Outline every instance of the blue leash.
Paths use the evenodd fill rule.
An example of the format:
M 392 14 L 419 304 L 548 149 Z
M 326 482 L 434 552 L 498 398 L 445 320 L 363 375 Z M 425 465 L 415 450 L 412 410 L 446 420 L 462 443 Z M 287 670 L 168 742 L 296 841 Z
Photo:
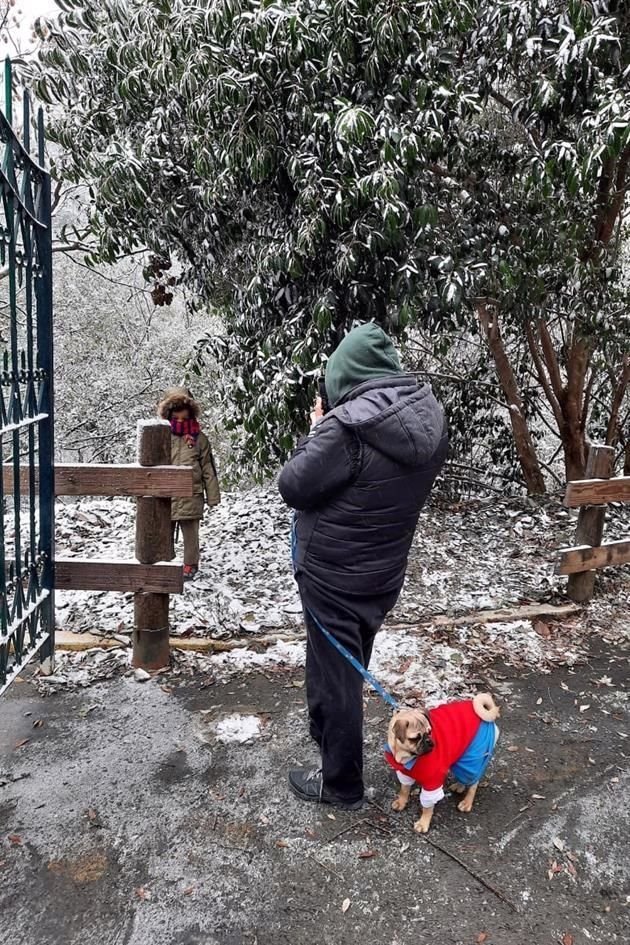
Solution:
M 309 608 L 307 612 L 317 627 L 324 635 L 327 639 L 348 661 L 361 675 L 366 682 L 380 695 L 383 700 L 395 710 L 399 710 L 399 705 L 392 695 L 385 690 L 384 688 L 368 670 L 357 660 L 355 656 L 326 629 L 315 616 Z
M 306 608 L 309 615 L 317 627 L 327 639 L 348 661 L 360 674 L 363 678 L 381 697 L 387 704 L 395 710 L 399 710 L 399 705 L 392 695 L 388 693 L 370 672 L 358 661 L 355 656 L 332 635 L 320 622 L 310 609 Z M 291 558 L 295 572 L 295 565 L 297 538 L 295 527 L 296 517 L 294 512 L 292 517 L 291 532 Z

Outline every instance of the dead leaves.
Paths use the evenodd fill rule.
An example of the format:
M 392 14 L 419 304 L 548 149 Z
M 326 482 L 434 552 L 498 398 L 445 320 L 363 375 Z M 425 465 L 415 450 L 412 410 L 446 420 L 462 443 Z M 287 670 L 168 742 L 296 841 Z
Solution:
M 341 910 L 344 915 L 349 909 L 351 905 L 351 901 L 349 898 L 345 898 L 347 899 L 344 899 L 341 906 Z
M 575 941 L 574 937 L 570 932 L 565 932 L 560 940 L 561 945 L 574 945 Z
M 488 937 L 488 933 L 486 932 L 480 932 L 475 939 L 476 945 L 482 945 L 487 941 Z
M 90 827 L 97 829 L 103 828 L 103 824 L 97 811 L 93 808 L 88 808 L 85 814 L 88 821 Z
M 152 901 L 152 893 L 148 888 L 144 887 L 137 887 L 135 890 L 136 897 L 142 901 Z
M 30 742 L 30 738 L 24 738 L 16 743 L 13 750 L 17 750 L 23 747 Z
M 369 849 L 368 850 L 362 851 L 357 854 L 357 858 L 365 860 L 374 858 L 378 856 L 377 851 Z
M 552 881 L 556 875 L 565 873 L 574 881 L 577 876 L 577 870 L 575 865 L 576 855 L 571 851 L 566 849 L 566 843 L 559 837 L 553 837 L 552 842 L 553 846 L 560 854 L 564 854 L 564 860 L 560 857 L 552 859 L 549 863 L 547 874 L 549 881 Z
M 551 637 L 551 631 L 547 623 L 541 620 L 536 620 L 533 624 L 534 631 L 542 637 L 547 639 Z

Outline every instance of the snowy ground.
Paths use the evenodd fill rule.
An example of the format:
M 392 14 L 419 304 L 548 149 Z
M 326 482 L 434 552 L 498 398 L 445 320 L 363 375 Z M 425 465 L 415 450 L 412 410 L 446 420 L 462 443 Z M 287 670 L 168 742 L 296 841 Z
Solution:
M 618 568 L 600 575 L 596 600 L 586 611 L 556 620 L 506 619 L 484 625 L 464 622 L 464 617 L 489 608 L 512 610 L 527 602 L 562 603 L 565 580 L 553 574 L 557 548 L 572 544 L 577 514 L 553 503 L 511 499 L 503 502 L 480 500 L 443 507 L 435 503 L 421 515 L 403 594 L 384 631 L 376 640 L 372 669 L 383 682 L 401 695 L 435 702 L 465 691 L 471 676 L 495 660 L 547 672 L 554 665 L 572 665 L 583 659 L 588 638 L 596 634 L 608 642 L 629 639 L 630 568 Z M 228 494 L 202 525 L 202 565 L 200 574 L 171 605 L 171 635 L 208 638 L 225 643 L 233 640 L 235 649 L 209 655 L 175 652 L 175 672 L 185 674 L 198 670 L 225 676 L 249 670 L 280 672 L 303 664 L 304 650 L 299 602 L 291 572 L 288 548 L 289 514 L 272 487 Z M 131 595 L 63 592 L 57 594 L 59 629 L 118 637 L 121 651 L 61 655 L 51 688 L 83 685 L 126 669 L 133 611 Z M 58 553 L 100 557 L 132 557 L 133 551 L 134 506 L 132 500 L 82 499 L 58 504 Z M 630 533 L 629 514 L 612 510 L 606 530 L 608 540 Z

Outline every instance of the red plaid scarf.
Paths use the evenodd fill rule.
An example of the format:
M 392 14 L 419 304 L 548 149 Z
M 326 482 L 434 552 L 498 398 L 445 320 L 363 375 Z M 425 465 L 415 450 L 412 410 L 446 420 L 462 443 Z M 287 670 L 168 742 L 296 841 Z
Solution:
M 200 433 L 200 425 L 196 419 L 180 420 L 171 419 L 170 422 L 171 431 L 173 435 L 184 438 L 189 448 L 193 448 Z

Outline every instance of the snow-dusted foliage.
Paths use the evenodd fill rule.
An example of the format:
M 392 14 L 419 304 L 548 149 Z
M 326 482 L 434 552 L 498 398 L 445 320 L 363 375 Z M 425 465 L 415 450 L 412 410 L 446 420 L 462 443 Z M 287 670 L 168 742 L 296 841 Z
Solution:
M 441 357 L 459 336 L 485 347 L 499 384 L 490 394 L 500 401 L 529 488 L 545 488 L 531 426 L 547 421 L 561 442 L 569 476 L 583 472 L 586 437 L 623 435 L 623 400 L 628 377 L 621 370 L 630 335 L 627 292 L 616 266 L 630 162 L 629 22 L 626 3 L 540 0 L 432 0 L 395 4 L 385 0 L 214 0 L 105 0 L 97 5 L 78 0 L 59 0 L 60 18 L 40 27 L 45 44 L 33 77 L 40 97 L 52 104 L 53 132 L 63 151 L 56 172 L 92 187 L 91 229 L 98 247 L 92 258 L 107 262 L 145 246 L 165 260 L 176 256 L 200 303 L 221 307 L 225 332 L 204 342 L 221 359 L 229 422 L 240 431 L 248 459 L 270 466 L 289 449 L 313 393 L 312 375 L 353 320 L 375 318 L 397 333 L 420 332 Z M 475 413 L 463 397 L 456 418 L 462 429 L 479 428 L 490 399 Z

